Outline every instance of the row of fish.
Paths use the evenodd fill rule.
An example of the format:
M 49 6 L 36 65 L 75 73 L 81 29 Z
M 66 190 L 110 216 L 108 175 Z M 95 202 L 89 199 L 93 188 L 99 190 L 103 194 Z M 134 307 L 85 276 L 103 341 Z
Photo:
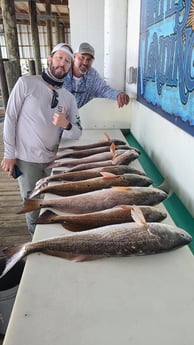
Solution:
M 43 224 L 60 223 L 71 232 L 67 235 L 40 241 L 7 248 L 4 253 L 8 259 L 5 269 L 1 276 L 5 275 L 19 260 L 31 253 L 39 251 L 51 255 L 57 256 L 76 261 L 81 261 L 112 256 L 126 256 L 154 254 L 180 247 L 191 242 L 192 238 L 186 231 L 175 226 L 171 226 L 160 222 L 166 217 L 166 213 L 160 211 L 157 205 L 168 197 L 162 189 L 151 187 L 152 181 L 143 172 L 130 167 L 130 163 L 139 157 L 140 152 L 132 147 L 127 147 L 125 142 L 116 139 L 110 139 L 106 134 L 106 140 L 88 145 L 64 147 L 65 152 L 58 156 L 56 161 L 52 163 L 53 167 L 57 166 L 65 167 L 64 172 L 59 172 L 37 182 L 36 186 L 29 197 L 25 200 L 22 209 L 17 213 L 24 213 L 43 208 L 53 208 L 42 213 L 37 220 L 37 224 Z M 56 198 L 37 199 L 36 197 L 44 193 L 51 193 L 56 194 Z M 54 210 L 65 212 L 59 215 Z M 66 161 L 59 161 L 66 157 Z M 67 161 L 67 157 L 72 159 Z

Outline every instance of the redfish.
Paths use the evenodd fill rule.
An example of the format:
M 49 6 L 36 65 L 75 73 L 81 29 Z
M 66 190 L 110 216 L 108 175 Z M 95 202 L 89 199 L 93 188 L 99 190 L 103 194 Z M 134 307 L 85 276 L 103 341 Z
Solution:
M 80 164 L 86 164 L 92 162 L 97 162 L 108 161 L 112 160 L 120 155 L 124 154 L 127 150 L 123 150 L 119 149 L 120 150 L 114 150 L 114 149 L 108 152 L 103 152 L 95 154 L 85 157 L 78 159 L 73 159 L 69 160 L 61 161 L 54 162 L 49 165 L 49 168 L 59 167 L 63 166 L 67 167 L 76 166 Z
M 148 186 L 152 184 L 152 180 L 146 176 L 134 174 L 115 175 L 111 173 L 107 172 L 101 172 L 102 176 L 90 179 L 83 180 L 81 181 L 65 182 L 57 184 L 54 184 L 36 189 L 29 195 L 29 198 L 32 198 L 43 193 L 49 193 L 63 196 L 67 196 L 85 193 L 88 192 L 110 187 L 113 186 Z
M 111 208 L 117 205 L 131 205 L 135 204 L 140 205 L 155 205 L 167 198 L 167 194 L 163 191 L 159 189 L 152 187 L 110 187 L 112 188 L 103 189 L 78 195 L 57 198 L 47 199 L 25 199 L 22 209 L 17 213 L 19 214 L 29 212 L 43 208 L 47 208 L 49 207 L 63 211 L 73 213 L 83 213 L 103 210 L 106 209 Z
M 74 214 L 68 215 L 69 214 L 59 215 L 54 212 L 50 210 L 45 211 L 37 218 L 36 224 L 48 224 L 59 223 L 63 225 L 67 229 L 74 232 L 86 230 L 103 226 L 113 224 L 117 224 L 129 222 L 133 221 L 131 213 L 133 206 L 127 205 L 121 205 L 113 207 L 113 208 L 95 212 L 81 214 L 79 215 Z M 139 206 L 147 222 L 159 222 L 163 220 L 167 217 L 167 213 L 160 211 L 157 207 L 151 206 Z
M 7 259 L 5 268 L 0 278 L 4 276 L 18 261 L 32 253 L 39 252 L 50 255 L 56 256 L 75 261 L 82 261 L 91 260 L 108 257 L 117 257 L 138 256 L 156 254 L 166 252 L 184 246 L 191 242 L 192 238 L 186 231 L 175 226 L 159 223 L 147 223 L 139 208 L 134 207 L 133 216 L 135 222 L 127 223 L 115 224 L 75 233 L 71 233 L 57 237 L 19 245 L 5 249 L 4 253 Z
M 112 165 L 128 165 L 139 157 L 139 155 L 136 151 L 132 150 L 129 150 L 117 156 L 114 156 L 112 160 L 98 161 L 85 163 L 76 165 L 76 166 L 69 168 L 67 166 L 67 171 L 76 171 L 85 170 L 89 169 L 94 168 L 104 167 Z
M 38 181 L 37 180 L 36 187 L 34 188 L 38 188 L 49 183 L 50 182 L 67 180 L 68 181 L 75 181 L 84 180 L 101 176 L 101 172 L 105 172 L 104 171 L 112 173 L 116 175 L 121 175 L 127 173 L 136 174 L 145 176 L 145 173 L 141 170 L 136 169 L 126 165 L 120 165 L 116 166 L 111 166 L 94 168 L 90 169 L 71 172 L 64 171 L 55 173 L 53 175 L 43 178 Z
M 80 150 L 94 148 L 104 146 L 110 146 L 113 142 L 116 145 L 126 145 L 126 142 L 120 139 L 111 139 L 109 135 L 106 133 L 104 133 L 105 139 L 98 142 L 82 145 L 76 145 L 61 147 L 59 150 L 59 151 L 64 150 L 69 150 L 67 149 L 76 150 Z
M 56 157 L 56 161 L 57 160 L 64 158 L 80 158 L 87 157 L 92 155 L 106 152 L 110 152 L 110 147 L 108 146 L 104 146 L 95 148 L 80 150 L 76 150 L 69 152 L 67 151 L 69 150 L 64 149 L 64 153 L 62 153 Z M 115 150 L 126 150 L 135 149 L 139 154 L 140 152 L 136 148 L 130 147 L 127 145 L 117 145 L 116 147 L 115 145 Z

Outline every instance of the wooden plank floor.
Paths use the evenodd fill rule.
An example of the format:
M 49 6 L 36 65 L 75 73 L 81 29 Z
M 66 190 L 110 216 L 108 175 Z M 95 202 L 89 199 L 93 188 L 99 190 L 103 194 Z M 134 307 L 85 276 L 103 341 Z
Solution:
M 1 250 L 2 248 L 7 246 L 25 242 L 31 240 L 31 235 L 28 233 L 24 214 L 18 216 L 17 213 L 21 207 L 22 203 L 19 190 L 18 182 L 12 178 L 7 176 L 7 174 L 0 167 L 0 256 L 2 255 Z M 0 124 L 0 162 L 3 157 L 3 121 Z
M 8 176 L 0 167 L 0 259 L 3 255 L 2 252 L 2 248 L 16 244 L 31 241 L 31 235 L 28 233 L 24 214 L 18 216 L 16 213 L 20 208 L 22 204 L 17 180 L 15 180 Z M 3 122 L 0 122 L 0 162 L 3 157 Z M 4 337 L 0 334 L 0 345 L 2 345 Z

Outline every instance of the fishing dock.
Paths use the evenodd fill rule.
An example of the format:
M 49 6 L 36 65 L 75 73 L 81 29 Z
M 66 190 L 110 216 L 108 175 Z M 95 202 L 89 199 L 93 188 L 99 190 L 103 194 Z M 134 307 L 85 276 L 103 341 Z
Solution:
M 147 256 L 119 258 L 108 258 L 94 261 L 74 262 L 37 253 L 28 256 L 16 299 L 15 304 L 4 340 L 4 345 L 17 345 L 26 344 L 31 345 L 52 344 L 83 345 L 110 344 L 114 345 L 141 344 L 145 343 L 161 345 L 165 344 L 178 345 L 185 344 L 189 345 L 193 344 L 192 324 L 194 309 L 194 278 L 192 274 L 194 267 L 193 255 L 189 247 L 184 247 L 168 253 Z M 67 232 L 60 224 L 51 224 L 47 225 L 37 225 L 33 241 L 61 235 Z M 84 144 L 102 139 L 104 130 L 85 130 L 79 144 Z M 120 130 L 107 130 L 111 138 L 124 138 Z M 166 222 L 172 224 L 172 219 L 168 216 Z M 65 144 L 62 139 L 62 146 L 70 144 Z M 77 141 L 70 142 L 76 145 Z

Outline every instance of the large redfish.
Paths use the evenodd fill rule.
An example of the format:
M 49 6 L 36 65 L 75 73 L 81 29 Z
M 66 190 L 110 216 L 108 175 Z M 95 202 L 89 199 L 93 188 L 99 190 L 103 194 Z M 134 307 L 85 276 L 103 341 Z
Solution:
M 59 151 L 71 149 L 72 150 L 80 150 L 94 148 L 104 146 L 110 146 L 113 142 L 116 145 L 126 145 L 126 142 L 120 139 L 111 139 L 110 136 L 106 133 L 104 133 L 105 137 L 105 139 L 97 142 L 83 145 L 77 145 L 67 146 L 59 148 Z
M 152 180 L 146 176 L 143 175 L 131 174 L 115 175 L 111 173 L 105 172 L 101 172 L 102 177 L 97 177 L 95 178 L 78 181 L 69 182 L 65 182 L 57 184 L 52 184 L 48 186 L 42 187 L 38 189 L 36 188 L 29 196 L 29 198 L 32 198 L 43 193 L 49 193 L 64 196 L 68 196 L 73 195 L 80 194 L 101 189 L 106 188 L 113 186 L 148 186 L 152 184 Z
M 19 214 L 29 212 L 43 208 L 47 208 L 49 207 L 63 211 L 73 213 L 82 213 L 98 211 L 106 209 L 111 208 L 117 205 L 131 205 L 135 204 L 140 205 L 155 205 L 167 198 L 167 194 L 163 191 L 159 189 L 151 187 L 113 187 L 109 188 L 100 190 L 72 196 L 48 199 L 25 199 L 22 209 L 18 212 Z
M 5 249 L 4 252 L 7 258 L 6 266 L 0 278 L 4 276 L 18 261 L 32 253 L 37 252 L 41 252 L 46 254 L 65 258 L 70 260 L 81 261 L 92 260 L 105 257 L 118 257 L 135 256 L 155 254 L 164 252 L 184 246 L 191 242 L 192 238 L 187 232 L 182 229 L 175 226 L 159 223 L 147 223 L 139 209 L 134 208 L 133 217 L 136 222 L 109 225 L 104 227 L 100 227 L 96 229 L 88 230 L 83 232 L 71 233 L 57 237 L 39 241 L 23 244 Z
M 76 171 L 85 170 L 93 168 L 104 167 L 112 165 L 127 165 L 138 158 L 139 156 L 139 154 L 134 150 L 129 150 L 117 156 L 114 156 L 112 160 L 98 161 L 85 163 L 79 164 L 70 168 L 67 167 L 67 171 Z M 64 165 L 65 167 L 65 162 Z
M 71 231 L 77 232 L 112 224 L 117 224 L 129 222 L 133 221 L 131 213 L 133 206 L 127 205 L 120 205 L 112 208 L 100 211 L 81 214 L 78 215 L 74 214 L 67 214 L 59 215 L 54 212 L 50 210 L 44 211 L 39 217 L 36 222 L 36 224 L 48 224 L 59 223 L 63 225 L 67 229 Z M 139 206 L 147 222 L 159 222 L 163 220 L 167 217 L 166 213 L 159 210 L 159 208 L 152 206 Z
M 50 168 L 65 166 L 67 167 L 76 166 L 80 164 L 85 164 L 93 162 L 97 162 L 108 161 L 112 160 L 122 154 L 129 150 L 130 149 L 122 149 L 116 150 L 114 149 L 107 152 L 103 152 L 95 154 L 85 157 L 78 159 L 73 159 L 69 160 L 61 161 L 54 162 L 49 165 L 49 169 Z
M 65 153 L 62 153 L 56 157 L 56 160 L 64 158 L 80 158 L 87 157 L 92 155 L 106 152 L 110 152 L 110 147 L 108 146 L 102 146 L 104 147 L 100 147 L 88 149 L 71 151 L 65 149 L 64 152 Z M 117 145 L 116 147 L 115 145 L 115 150 L 126 150 L 135 149 L 139 154 L 139 152 L 136 148 L 132 147 L 130 147 L 127 145 Z
M 71 172 L 64 171 L 55 173 L 53 175 L 40 179 L 36 184 L 36 188 L 40 188 L 40 187 L 49 183 L 50 182 L 67 180 L 68 181 L 75 181 L 84 180 L 101 176 L 101 172 L 105 172 L 104 171 L 112 173 L 116 175 L 121 175 L 127 173 L 129 173 L 141 175 L 145 175 L 145 173 L 141 170 L 136 169 L 132 167 L 125 165 L 119 165 L 117 166 L 111 166 L 94 168 L 90 169 Z

